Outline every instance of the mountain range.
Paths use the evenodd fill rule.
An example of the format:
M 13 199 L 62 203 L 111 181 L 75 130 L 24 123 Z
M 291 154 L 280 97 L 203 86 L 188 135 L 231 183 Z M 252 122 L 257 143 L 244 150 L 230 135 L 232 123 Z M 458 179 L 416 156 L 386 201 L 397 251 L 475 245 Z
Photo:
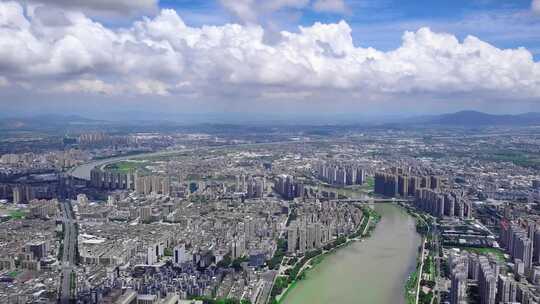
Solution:
M 536 112 L 532 112 L 520 114 L 505 114 L 501 115 L 497 114 L 492 114 L 476 111 L 459 111 L 459 112 L 437 115 L 414 117 L 406 120 L 406 123 L 435 125 L 472 127 L 481 126 L 523 126 L 540 125 L 540 113 Z
M 478 127 L 501 126 L 540 126 L 540 112 L 532 112 L 520 114 L 492 114 L 476 111 L 467 110 L 458 112 L 438 115 L 415 116 L 407 118 L 372 118 L 368 119 L 361 117 L 355 120 L 348 117 L 342 120 L 337 117 L 331 121 L 335 123 L 322 122 L 317 119 L 309 119 L 298 125 L 309 126 L 323 125 L 330 126 L 379 126 L 390 125 L 406 126 L 410 125 L 419 126 Z M 159 126 L 167 126 L 171 127 L 206 124 L 222 124 L 214 113 L 205 116 L 201 113 L 196 121 L 186 121 L 182 122 L 175 120 L 130 120 L 125 118 L 120 121 L 91 119 L 76 115 L 62 115 L 47 114 L 31 117 L 12 117 L 0 119 L 0 130 L 23 130 L 27 131 L 53 129 L 59 130 L 66 129 L 109 128 L 113 126 L 119 127 L 140 126 L 154 127 Z M 292 125 L 292 121 L 286 121 L 260 120 L 260 117 L 252 116 L 251 122 L 233 121 L 229 122 L 230 125 L 259 125 L 263 126 L 280 125 Z

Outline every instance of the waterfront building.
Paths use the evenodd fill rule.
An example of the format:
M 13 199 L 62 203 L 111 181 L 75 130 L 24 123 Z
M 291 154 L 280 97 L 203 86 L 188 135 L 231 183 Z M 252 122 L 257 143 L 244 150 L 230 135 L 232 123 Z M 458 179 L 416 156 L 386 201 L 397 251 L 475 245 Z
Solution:
M 478 282 L 479 290 L 480 304 L 496 304 L 497 281 L 498 273 L 498 268 L 491 265 L 488 259 L 484 256 L 480 256 L 479 259 L 480 267 L 479 278 Z
M 497 292 L 496 303 L 513 303 L 517 301 L 517 282 L 511 276 L 499 275 L 497 287 Z

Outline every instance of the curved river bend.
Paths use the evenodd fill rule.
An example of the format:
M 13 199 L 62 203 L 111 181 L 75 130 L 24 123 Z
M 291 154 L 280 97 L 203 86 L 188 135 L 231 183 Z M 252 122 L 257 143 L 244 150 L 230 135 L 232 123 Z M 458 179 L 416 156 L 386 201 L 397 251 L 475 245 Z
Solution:
M 417 257 L 421 239 L 416 231 L 414 218 L 407 214 L 405 210 L 395 204 L 384 203 L 375 205 L 375 210 L 383 216 L 371 236 L 362 242 L 354 242 L 325 257 L 322 262 L 309 271 L 305 279 L 300 281 L 296 285 L 281 302 L 285 304 L 326 304 L 330 303 L 351 304 L 365 303 L 388 304 L 398 304 L 405 303 L 404 296 L 404 287 L 408 277 L 415 269 Z

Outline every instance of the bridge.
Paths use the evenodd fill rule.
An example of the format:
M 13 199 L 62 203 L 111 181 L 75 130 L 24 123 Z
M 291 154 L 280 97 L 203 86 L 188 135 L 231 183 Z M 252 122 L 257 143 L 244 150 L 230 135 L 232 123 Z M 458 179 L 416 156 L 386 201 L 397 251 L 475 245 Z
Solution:
M 395 198 L 372 198 L 369 197 L 365 198 L 358 198 L 340 199 L 330 200 L 330 202 L 341 203 L 396 203 L 400 202 L 404 203 L 408 203 L 412 201 L 411 199 Z

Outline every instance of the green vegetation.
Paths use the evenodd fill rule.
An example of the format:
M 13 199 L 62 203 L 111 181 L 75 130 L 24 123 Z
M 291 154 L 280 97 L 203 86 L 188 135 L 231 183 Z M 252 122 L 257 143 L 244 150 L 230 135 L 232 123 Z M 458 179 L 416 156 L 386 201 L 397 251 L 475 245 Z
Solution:
M 435 262 L 434 258 L 430 255 L 428 255 L 425 260 L 424 269 L 424 273 L 428 275 L 429 277 L 429 281 L 434 281 L 436 276 L 437 276 Z
M 419 234 L 423 236 L 427 235 L 429 231 L 429 224 L 427 223 L 432 223 L 432 219 L 427 216 L 423 214 L 420 214 L 416 212 L 409 207 L 405 206 L 407 213 L 414 217 L 416 222 L 416 229 Z
M 286 225 L 289 226 L 289 225 L 292 221 L 296 220 L 297 216 L 296 209 L 292 208 L 292 209 L 287 220 L 287 221 Z
M 296 280 L 303 279 L 303 273 L 300 273 L 300 271 L 307 261 L 316 256 L 321 254 L 322 250 L 319 249 L 317 250 L 310 251 L 305 253 L 304 257 L 303 257 L 297 262 L 293 268 L 290 268 L 285 271 L 285 274 L 287 274 L 289 279 L 290 284 L 291 283 Z
M 105 166 L 106 171 L 107 170 L 120 172 L 127 173 L 133 170 L 133 171 L 137 170 L 146 171 L 145 166 L 149 163 L 145 161 L 119 161 L 121 162 L 113 163 L 109 164 Z
M 19 209 L 10 212 L 9 215 L 12 220 L 19 220 L 25 218 L 26 214 L 25 212 Z
M 17 276 L 20 272 L 16 270 L 14 271 L 12 271 L 7 274 L 8 276 L 13 278 Z
M 223 268 L 228 267 L 230 266 L 232 262 L 231 255 L 232 254 L 228 253 L 223 257 L 223 259 L 217 263 L 217 266 Z
M 418 272 L 416 269 L 409 277 L 407 281 L 405 286 L 406 298 L 406 303 L 409 304 L 415 304 L 416 298 L 416 291 L 418 279 Z M 419 267 L 419 265 L 417 265 L 417 270 Z
M 221 261 L 217 263 L 217 266 L 220 267 L 225 268 L 230 267 L 234 268 L 235 271 L 239 271 L 241 268 L 241 263 L 249 261 L 247 256 L 240 257 L 234 260 L 232 260 L 230 253 L 229 253 L 225 255 Z
M 294 265 L 293 267 L 286 270 L 285 273 L 286 276 L 279 276 L 276 280 L 271 293 L 272 300 L 271 304 L 281 303 L 291 289 L 292 290 L 297 282 L 305 278 L 306 270 L 302 270 L 303 266 L 309 261 L 310 265 L 313 266 L 322 262 L 326 255 L 334 249 L 348 242 L 349 240 L 347 236 L 342 235 L 337 238 L 323 247 L 326 253 L 319 249 L 308 252 L 299 260 L 295 257 L 288 260 L 288 265 Z M 349 236 L 351 238 L 369 236 L 370 232 L 376 227 L 376 223 L 380 221 L 381 216 L 372 209 L 367 207 L 362 207 L 364 214 L 362 222 L 356 232 Z M 287 289 L 278 302 L 275 297 L 281 294 L 285 288 Z M 369 222 L 369 226 L 365 234 L 363 233 Z
M 370 191 L 374 190 L 375 181 L 373 176 L 367 176 L 365 182 L 360 188 L 366 191 Z
M 191 299 L 201 301 L 205 304 L 250 304 L 252 303 L 248 300 L 228 299 L 214 299 L 210 297 L 202 296 L 200 297 L 194 297 Z
M 277 301 L 275 297 L 272 299 L 271 303 L 274 304 L 280 304 L 284 302 L 284 299 L 286 299 L 287 294 L 293 289 L 295 288 L 298 282 L 299 281 L 294 281 L 288 288 L 282 296 L 280 297 L 279 302 Z
M 347 238 L 344 236 L 339 236 L 337 239 L 327 244 L 323 247 L 326 250 L 330 250 L 343 244 L 347 241 Z
M 286 276 L 278 276 L 274 285 L 271 292 L 271 296 L 273 299 L 272 303 L 277 303 L 276 296 L 282 293 L 285 288 L 289 287 L 288 291 L 295 285 L 297 281 L 305 278 L 305 271 L 299 272 L 303 267 L 309 260 L 322 254 L 322 250 L 318 249 L 319 250 L 315 250 L 307 252 L 293 267 L 286 270 L 285 273 Z M 281 299 L 283 299 L 285 295 L 283 295 Z
M 421 304 L 430 304 L 433 297 L 433 292 L 431 292 L 425 293 L 424 291 L 420 290 L 418 303 Z
M 419 268 L 422 261 L 418 260 L 416 269 L 407 282 L 405 288 L 405 296 L 407 304 L 412 304 L 416 302 L 416 297 L 417 287 L 420 286 L 418 297 L 418 303 L 425 304 L 431 304 L 434 295 L 432 291 L 425 293 L 421 287 L 424 286 L 431 288 L 435 287 L 435 281 L 438 274 L 434 259 L 432 250 L 433 250 L 431 242 L 432 240 L 432 236 L 430 232 L 430 226 L 434 224 L 432 217 L 422 213 L 418 213 L 413 209 L 406 205 L 400 205 L 405 208 L 408 214 L 415 218 L 416 226 L 416 231 L 423 236 L 423 241 L 426 240 L 426 248 L 429 249 L 429 254 L 424 257 L 424 264 L 422 270 L 422 278 L 424 274 L 428 276 L 427 280 L 422 279 L 419 275 Z M 422 247 L 419 248 L 421 253 Z
M 244 257 L 240 257 L 232 261 L 231 266 L 235 271 L 239 271 L 241 268 L 241 264 L 244 262 L 246 262 L 250 259 L 246 256 L 242 256 Z
M 481 159 L 489 161 L 502 162 L 510 162 L 516 165 L 529 168 L 540 169 L 540 157 L 536 154 L 530 153 L 523 151 L 515 151 L 501 150 L 499 151 L 489 151 L 489 153 L 483 153 L 477 156 Z
M 169 248 L 165 248 L 164 251 L 164 256 L 173 256 L 173 250 Z
M 288 265 L 290 266 L 295 264 L 298 260 L 298 258 L 296 257 L 292 257 L 288 259 L 287 264 Z
M 123 156 L 121 157 L 130 156 L 134 156 L 136 155 L 148 153 L 148 151 L 140 151 L 134 150 L 136 151 L 131 151 L 124 153 L 116 154 L 116 155 L 98 156 L 94 157 L 93 160 L 99 160 L 106 159 L 114 157 Z
M 426 235 L 429 231 L 429 227 L 426 222 L 425 220 L 424 220 L 420 217 L 416 217 L 416 229 L 418 233 L 422 235 Z
M 63 256 L 63 242 L 62 240 L 59 246 L 58 255 L 57 259 L 60 260 L 58 261 L 62 260 Z
M 504 256 L 504 252 L 501 249 L 489 247 L 469 247 L 460 246 L 452 248 L 459 248 L 460 250 L 464 250 L 473 253 L 484 255 L 488 255 L 492 254 L 496 256 L 499 261 L 503 262 L 507 261 L 506 260 Z
M 289 284 L 289 278 L 286 276 L 278 276 L 274 284 L 273 288 L 271 292 L 271 296 L 275 301 L 275 297 L 283 292 L 283 290 L 287 288 Z
M 76 291 L 76 285 L 77 281 L 75 272 L 71 271 L 73 272 L 70 272 L 70 277 L 69 281 L 70 287 L 70 292 L 72 299 L 75 295 Z
M 366 225 L 370 222 L 370 218 L 365 212 L 364 214 L 361 225 L 357 231 L 350 235 L 351 238 L 354 238 L 361 237 L 363 233 L 366 228 Z
M 359 230 L 352 234 L 351 237 L 367 237 L 371 236 L 372 231 L 376 228 L 376 224 L 380 221 L 381 217 L 376 211 L 371 208 L 367 207 L 362 207 L 362 211 L 364 215 L 363 220 L 360 226 Z M 366 226 L 369 222 L 370 226 L 369 226 L 366 231 Z
M 287 241 L 283 239 L 278 239 L 277 246 L 276 250 L 273 257 L 269 260 L 267 262 L 268 267 L 271 269 L 277 270 L 279 267 L 282 261 L 284 256 L 287 249 Z

